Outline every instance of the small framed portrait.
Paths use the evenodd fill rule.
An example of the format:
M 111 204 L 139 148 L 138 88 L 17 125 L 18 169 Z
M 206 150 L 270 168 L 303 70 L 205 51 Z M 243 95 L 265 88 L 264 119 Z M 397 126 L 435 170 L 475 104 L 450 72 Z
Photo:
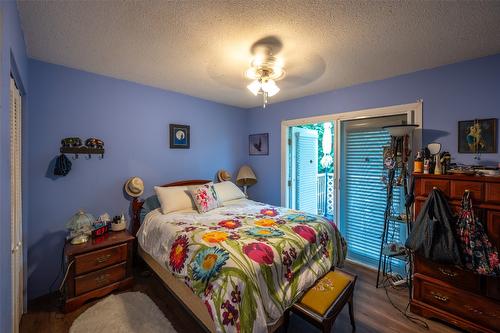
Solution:
M 269 134 L 267 133 L 263 133 L 261 134 L 255 134 L 249 135 L 249 155 L 269 155 Z
M 190 126 L 188 125 L 170 124 L 169 127 L 170 148 L 175 149 L 190 149 Z
M 492 118 L 490 119 L 480 119 L 464 121 L 458 121 L 458 152 L 461 153 L 497 153 L 497 118 Z

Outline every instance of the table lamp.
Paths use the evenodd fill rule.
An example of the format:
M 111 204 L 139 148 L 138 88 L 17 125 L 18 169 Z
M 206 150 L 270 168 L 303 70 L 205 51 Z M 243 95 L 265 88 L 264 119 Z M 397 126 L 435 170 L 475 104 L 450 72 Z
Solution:
M 253 185 L 257 183 L 257 179 L 252 169 L 247 165 L 243 165 L 240 169 L 237 176 L 236 183 L 238 185 L 243 187 L 245 195 L 247 195 L 247 187 Z

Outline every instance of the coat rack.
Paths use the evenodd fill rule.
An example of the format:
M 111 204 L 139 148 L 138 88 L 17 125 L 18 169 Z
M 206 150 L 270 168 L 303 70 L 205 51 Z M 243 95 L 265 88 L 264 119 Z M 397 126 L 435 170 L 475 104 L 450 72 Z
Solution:
M 74 154 L 75 158 L 73 159 L 78 159 L 79 154 L 84 155 L 88 155 L 87 159 L 91 159 L 92 155 L 100 155 L 98 158 L 103 160 L 105 151 L 104 148 L 91 148 L 84 146 L 80 146 L 82 147 L 61 147 L 60 149 L 60 153 L 65 154 Z

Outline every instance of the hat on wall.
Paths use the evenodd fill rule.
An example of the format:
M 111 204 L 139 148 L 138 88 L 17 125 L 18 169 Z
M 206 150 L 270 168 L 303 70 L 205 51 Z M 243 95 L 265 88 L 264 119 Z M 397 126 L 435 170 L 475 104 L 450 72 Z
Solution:
M 126 181 L 124 188 L 125 188 L 126 193 L 132 197 L 138 197 L 142 195 L 144 191 L 144 184 L 142 179 L 138 177 L 132 177 Z
M 219 170 L 217 174 L 217 178 L 219 182 L 227 181 L 231 179 L 231 176 L 229 172 L 225 170 Z

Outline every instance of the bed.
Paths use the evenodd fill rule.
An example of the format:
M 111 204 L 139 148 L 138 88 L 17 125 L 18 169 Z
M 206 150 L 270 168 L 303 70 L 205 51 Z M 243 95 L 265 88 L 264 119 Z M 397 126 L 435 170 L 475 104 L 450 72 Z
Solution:
M 324 218 L 280 207 L 275 207 L 243 198 L 224 202 L 224 206 L 203 214 L 193 210 L 185 210 L 164 214 L 153 204 L 154 196 L 142 202 L 135 200 L 132 205 L 134 229 L 137 235 L 139 255 L 177 298 L 209 332 L 273 332 L 282 324 L 284 311 L 301 297 L 302 293 L 333 267 L 342 265 L 346 251 L 345 242 L 334 224 Z M 201 185 L 209 182 L 204 180 L 193 180 L 167 184 L 162 187 L 186 185 Z

